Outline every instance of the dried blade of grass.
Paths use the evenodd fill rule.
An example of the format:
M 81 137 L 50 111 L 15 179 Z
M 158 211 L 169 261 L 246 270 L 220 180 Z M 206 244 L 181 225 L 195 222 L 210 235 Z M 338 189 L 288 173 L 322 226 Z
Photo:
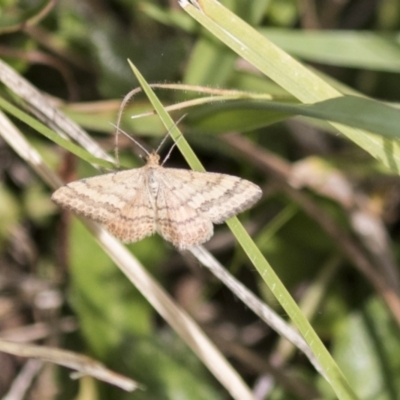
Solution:
M 31 359 L 26 362 L 19 372 L 17 376 L 12 383 L 7 393 L 2 398 L 2 400 L 18 400 L 26 398 L 26 393 L 30 387 L 34 378 L 38 375 L 43 365 L 43 361 L 36 359 Z
M 30 111 L 46 124 L 64 137 L 68 136 L 74 140 L 96 157 L 102 158 L 111 162 L 112 159 L 97 143 L 93 141 L 87 133 L 78 125 L 52 104 L 50 100 L 39 92 L 37 89 L 0 59 L 0 81 L 6 85 L 10 90 L 24 100 L 30 107 Z
M 88 375 L 121 388 L 127 391 L 132 391 L 140 387 L 138 383 L 129 378 L 123 376 L 107 369 L 105 366 L 89 357 L 78 354 L 72 352 L 50 347 L 24 344 L 5 341 L 0 338 L 0 351 L 22 357 L 26 357 L 50 362 L 73 369 L 81 376 Z
M 200 246 L 189 250 L 196 258 L 216 276 L 261 319 L 284 338 L 288 340 L 307 356 L 318 372 L 323 375 L 323 371 L 317 360 L 309 347 L 303 338 L 292 326 L 287 323 L 272 310 L 268 305 L 263 302 L 234 277 L 203 247 Z

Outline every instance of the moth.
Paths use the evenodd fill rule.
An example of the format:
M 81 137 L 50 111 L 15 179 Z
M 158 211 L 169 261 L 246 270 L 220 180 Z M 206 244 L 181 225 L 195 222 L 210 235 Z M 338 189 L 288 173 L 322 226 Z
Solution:
M 249 181 L 238 177 L 224 174 L 163 167 L 160 163 L 160 158 L 157 152 L 147 152 L 146 164 L 140 168 L 115 172 L 72 182 L 56 190 L 51 197 L 53 201 L 62 207 L 100 223 L 110 232 L 125 243 L 136 242 L 157 232 L 166 240 L 181 250 L 202 244 L 210 239 L 213 234 L 213 224 L 219 224 L 233 216 L 249 208 L 259 200 L 262 194 L 260 187 Z

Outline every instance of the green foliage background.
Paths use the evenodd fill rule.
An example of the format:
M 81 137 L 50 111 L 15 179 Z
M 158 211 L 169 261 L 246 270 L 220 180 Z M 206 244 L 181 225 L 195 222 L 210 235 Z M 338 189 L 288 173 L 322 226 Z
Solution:
M 182 130 L 207 170 L 235 174 L 259 183 L 266 195 L 254 209 L 240 216 L 259 248 L 302 309 L 360 399 L 398 399 L 400 395 L 400 348 L 398 319 L 369 275 L 364 275 L 337 236 L 327 231 L 324 221 L 354 244 L 399 298 L 398 257 L 400 187 L 398 153 L 400 48 L 399 44 L 400 4 L 392 0 L 381 1 L 368 8 L 366 0 L 343 3 L 252 0 L 230 0 L 222 3 L 268 39 L 305 64 L 323 80 L 347 97 L 303 105 L 293 91 L 258 72 L 174 3 L 117 0 L 61 1 L 36 18 L 52 2 L 0 2 L 0 57 L 42 91 L 56 98 L 64 112 L 90 132 L 108 152 L 114 149 L 113 127 L 122 97 L 138 84 L 126 59 L 130 59 L 150 83 L 180 83 L 199 86 L 198 91 L 156 90 L 165 106 L 201 97 L 201 88 L 226 89 L 238 91 L 237 98 L 200 105 L 171 115 L 175 118 L 187 111 Z M 147 390 L 128 393 L 88 378 L 72 382 L 63 369 L 53 369 L 51 379 L 39 376 L 27 398 L 47 395 L 62 399 L 225 399 L 227 393 L 133 287 L 78 222 L 64 214 L 49 200 L 50 191 L 4 142 L 0 142 L 0 277 L 5 283 L 0 288 L 0 304 L 11 305 L 0 313 L 0 334 L 39 322 L 60 324 L 64 316 L 76 316 L 77 329 L 40 338 L 42 344 L 53 345 L 90 355 L 117 371 L 145 384 Z M 249 386 L 262 391 L 264 378 L 274 376 L 252 361 L 250 354 L 274 365 L 275 372 L 292 378 L 302 389 L 274 378 L 270 391 L 262 392 L 271 399 L 337 398 L 325 380 L 298 354 L 243 306 L 232 294 L 206 272 L 155 236 L 128 247 L 192 315 L 221 346 Z M 283 316 L 287 316 L 224 225 L 217 228 L 212 251 L 231 272 Z M 63 149 L 20 122 L 19 128 L 48 163 L 66 180 L 82 178 L 98 172 L 84 160 L 70 156 Z M 156 148 L 165 129 L 155 116 L 131 120 L 130 116 L 153 109 L 144 95 L 137 95 L 125 110 L 121 126 L 151 147 Z M 0 361 L 9 371 L 0 383 L 0 395 L 7 393 L 23 362 L 3 357 Z M 123 167 L 142 166 L 137 150 L 122 139 L 120 149 Z M 41 294 L 50 289 L 61 297 L 61 304 L 49 313 L 38 305 Z M 303 165 L 305 173 L 297 187 L 292 174 L 277 177 L 273 160 L 294 174 Z M 309 82 L 282 69 L 276 72 L 292 79 L 305 94 L 312 89 Z M 331 121 L 357 129 L 357 135 L 345 137 L 327 122 Z M 167 165 L 187 168 L 186 163 L 176 150 Z M 18 99 L 2 86 L 1 96 L 22 107 Z M 372 227 L 359 228 L 354 219 L 359 214 Z M 234 144 L 226 133 L 237 133 L 244 141 Z M 319 207 L 320 218 L 307 209 L 307 205 Z M 251 352 L 240 356 L 237 347 Z M 301 193 L 306 206 L 295 195 Z M 275 63 L 263 57 L 260 62 Z

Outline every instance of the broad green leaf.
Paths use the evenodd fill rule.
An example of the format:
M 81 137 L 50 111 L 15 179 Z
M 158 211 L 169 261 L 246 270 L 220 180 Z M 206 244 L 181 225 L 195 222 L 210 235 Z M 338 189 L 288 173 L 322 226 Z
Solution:
M 398 128 L 400 124 L 400 110 L 381 102 L 366 98 L 350 96 L 342 96 L 337 98 L 319 102 L 309 105 L 267 101 L 235 101 L 203 107 L 201 111 L 194 112 L 189 119 L 198 129 L 202 129 L 210 133 L 234 130 L 248 131 L 260 127 L 297 115 L 319 119 L 323 121 L 331 121 L 372 132 L 391 139 L 400 139 L 400 133 Z
M 348 378 L 351 385 L 362 399 L 389 400 L 400 398 L 400 354 L 399 329 L 395 324 L 382 303 L 376 299 L 371 298 L 360 311 L 355 310 L 342 321 L 337 330 L 337 334 L 333 344 L 333 352 L 339 364 Z
M 308 30 L 268 29 L 260 29 L 261 33 L 274 43 L 289 53 L 304 60 L 338 66 L 376 70 L 381 71 L 400 72 L 400 45 L 395 41 L 395 37 L 390 35 L 381 35 L 371 32 L 349 31 L 328 31 L 324 30 L 312 31 Z

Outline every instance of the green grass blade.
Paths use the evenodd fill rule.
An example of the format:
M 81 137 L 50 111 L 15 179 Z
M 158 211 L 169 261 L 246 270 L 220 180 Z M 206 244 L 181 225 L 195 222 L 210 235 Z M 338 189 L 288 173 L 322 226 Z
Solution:
M 193 170 L 201 171 L 205 171 L 205 170 L 200 161 L 176 125 L 155 94 L 137 68 L 128 60 L 131 68 L 143 89 L 160 118 L 166 129 L 175 142 L 177 142 L 177 146 L 182 153 L 182 154 L 189 165 Z
M 339 382 L 338 384 L 332 383 L 332 387 L 339 393 L 341 399 L 356 399 L 340 370 L 307 320 L 303 315 L 297 305 L 251 238 L 239 221 L 235 216 L 226 222 L 234 235 L 251 261 L 272 291 L 282 306 L 291 318 L 310 346 L 324 370 L 323 374 L 329 382 Z M 175 126 L 173 121 L 157 98 L 154 93 L 136 67 L 130 61 L 130 65 L 136 77 L 165 125 L 167 130 L 170 129 L 171 135 L 175 141 L 181 136 L 179 129 Z M 182 136 L 177 145 L 187 161 L 192 168 L 198 170 L 204 170 L 199 160 L 185 139 Z
M 298 98 L 307 103 L 311 103 L 340 96 L 338 92 L 278 48 L 268 41 L 235 15 L 213 0 L 201 0 L 200 4 L 205 13 L 198 10 L 187 2 L 183 3 L 184 9 L 197 20 L 234 50 Z M 308 321 L 251 238 L 237 220 L 229 220 L 228 224 L 237 234 L 235 235 L 253 264 L 301 333 L 309 345 L 323 369 L 323 374 L 339 398 L 344 400 L 358 399 L 343 374 Z M 351 131 L 353 128 L 345 128 Z M 211 14 L 212 18 L 207 17 Z

